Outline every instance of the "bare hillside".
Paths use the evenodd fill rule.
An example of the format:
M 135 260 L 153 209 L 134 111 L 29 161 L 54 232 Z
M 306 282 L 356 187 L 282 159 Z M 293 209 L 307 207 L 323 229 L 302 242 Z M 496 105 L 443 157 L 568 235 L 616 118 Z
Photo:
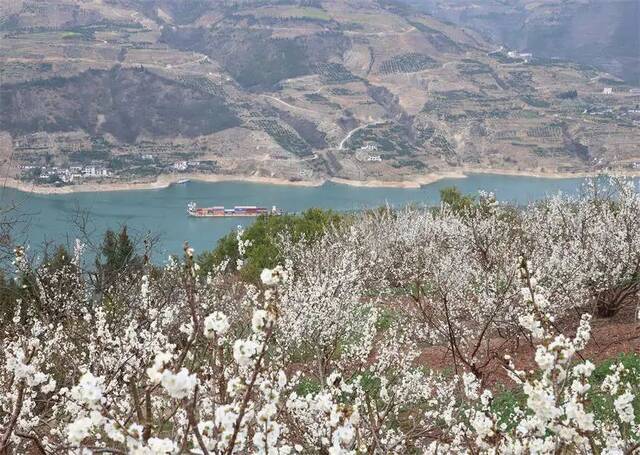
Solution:
M 301 180 L 337 177 L 353 180 L 415 180 L 427 174 L 487 169 L 554 173 L 596 170 L 610 168 L 632 171 L 640 160 L 640 96 L 622 81 L 581 65 L 499 50 L 475 32 L 437 19 L 399 3 L 366 1 L 324 1 L 102 0 L 22 0 L 0 8 L 0 133 L 5 171 L 24 179 L 57 184 L 71 167 L 91 166 L 103 169 L 101 176 L 135 180 L 175 171 L 262 176 Z

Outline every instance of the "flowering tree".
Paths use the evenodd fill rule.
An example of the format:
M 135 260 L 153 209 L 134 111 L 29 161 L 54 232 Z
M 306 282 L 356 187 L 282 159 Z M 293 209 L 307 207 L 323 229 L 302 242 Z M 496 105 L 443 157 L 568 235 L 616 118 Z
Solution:
M 540 271 L 548 282 L 545 286 L 554 290 L 554 299 L 558 305 L 573 307 L 577 300 L 583 305 L 592 304 L 600 315 L 607 316 L 614 314 L 625 303 L 633 299 L 640 289 L 640 226 L 637 221 L 640 210 L 640 197 L 634 188 L 634 182 L 615 180 L 601 188 L 591 181 L 583 198 L 571 198 L 555 197 L 544 202 L 534 209 L 526 212 L 526 223 L 530 226 L 529 243 L 532 257 L 539 261 Z
M 520 211 L 497 204 L 488 194 L 458 211 L 446 206 L 437 211 L 385 210 L 361 215 L 352 223 L 330 228 L 314 242 L 295 243 L 285 236 L 281 241 L 283 264 L 262 271 L 259 286 L 236 280 L 226 260 L 203 276 L 187 245 L 183 261 L 171 260 L 161 269 L 144 264 L 96 292 L 83 270 L 81 244 L 63 268 L 29 267 L 26 250 L 17 249 L 15 264 L 19 276 L 28 276 L 29 300 L 15 304 L 13 322 L 2 326 L 0 360 L 0 453 L 124 453 L 147 454 L 188 453 L 213 454 L 256 453 L 396 454 L 421 453 L 630 453 L 640 445 L 637 410 L 638 374 L 616 362 L 600 382 L 593 379 L 595 364 L 578 356 L 589 340 L 591 314 L 583 315 L 575 333 L 558 323 L 566 314 L 582 308 L 605 290 L 632 289 L 638 250 L 636 227 L 630 220 L 638 213 L 638 195 L 625 186 L 614 198 L 558 199 Z M 498 365 L 512 378 L 509 386 L 522 391 L 524 399 L 505 411 L 485 381 L 488 367 Z M 419 360 L 425 347 L 440 346 L 448 352 L 453 372 L 434 371 Z M 525 371 L 510 350 L 522 340 L 535 346 L 536 371 Z M 233 265 L 243 267 L 242 256 L 248 245 L 238 231 L 239 259 Z
M 534 374 L 518 370 L 509 356 L 505 356 L 504 366 L 514 380 L 521 385 L 526 396 L 525 406 L 512 410 L 509 423 L 492 409 L 493 394 L 488 390 L 480 391 L 480 385 L 474 376 L 467 374 L 463 376 L 465 395 L 472 404 L 458 413 L 458 422 L 449 426 L 452 435 L 444 442 L 440 440 L 431 442 L 427 452 L 436 453 L 447 451 L 466 452 L 470 442 L 481 450 L 505 453 L 630 453 L 637 449 L 640 441 L 639 428 L 632 404 L 638 391 L 638 377 L 630 377 L 625 381 L 625 367 L 617 363 L 597 390 L 593 390 L 589 379 L 596 367 L 589 361 L 574 363 L 575 356 L 586 346 L 590 336 L 590 315 L 584 315 L 573 339 L 554 332 L 552 320 L 547 310 L 549 305 L 544 290 L 536 285 L 530 269 L 530 264 L 525 261 L 521 265 L 523 300 L 527 308 L 519 322 L 537 341 L 535 357 L 539 370 Z M 590 393 L 611 394 L 613 411 L 608 419 L 597 420 L 590 409 Z

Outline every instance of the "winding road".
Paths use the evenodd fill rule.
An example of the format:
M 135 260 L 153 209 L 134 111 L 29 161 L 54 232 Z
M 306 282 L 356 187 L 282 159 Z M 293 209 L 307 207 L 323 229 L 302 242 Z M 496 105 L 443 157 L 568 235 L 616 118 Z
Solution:
M 386 123 L 386 121 L 375 121 L 377 122 L 373 122 L 366 124 L 362 125 L 350 131 L 344 139 L 340 142 L 339 146 L 339 150 L 344 150 L 344 145 L 350 138 L 354 133 L 358 131 L 367 127 Z

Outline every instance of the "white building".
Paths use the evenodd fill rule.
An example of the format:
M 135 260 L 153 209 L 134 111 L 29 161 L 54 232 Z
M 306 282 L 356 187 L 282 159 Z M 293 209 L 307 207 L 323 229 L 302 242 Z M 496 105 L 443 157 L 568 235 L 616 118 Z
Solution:
M 602 93 L 605 95 L 612 95 L 613 93 L 613 88 L 609 87 L 605 87 Z
M 173 168 L 178 171 L 183 171 L 187 170 L 188 166 L 188 163 L 185 161 L 178 161 L 173 164 Z
M 528 63 L 529 59 L 533 58 L 533 54 L 529 53 L 521 53 L 514 51 L 509 51 L 507 54 L 508 57 L 515 59 L 522 59 L 526 62 Z
M 88 166 L 83 169 L 82 174 L 82 176 L 95 178 L 96 177 L 109 177 L 110 175 L 108 169 L 104 168 L 100 168 L 93 166 Z

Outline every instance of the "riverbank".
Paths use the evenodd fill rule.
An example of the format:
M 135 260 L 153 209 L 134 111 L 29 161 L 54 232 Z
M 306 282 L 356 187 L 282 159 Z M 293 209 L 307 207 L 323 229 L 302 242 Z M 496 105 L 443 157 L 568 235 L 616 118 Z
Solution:
M 3 181 L 3 186 L 16 189 L 20 191 L 41 194 L 71 194 L 75 193 L 125 191 L 145 190 L 162 189 L 177 184 L 181 181 L 186 180 L 212 183 L 229 182 L 243 182 L 261 184 L 283 185 L 309 187 L 316 187 L 324 184 L 325 180 L 311 181 L 292 181 L 285 179 L 251 176 L 206 175 L 202 174 L 181 174 L 177 175 L 161 175 L 155 181 L 140 182 L 85 183 L 60 187 L 45 185 L 39 185 L 29 182 L 25 182 L 12 178 L 8 178 Z
M 461 168 L 460 170 L 414 176 L 401 181 L 383 180 L 353 180 L 335 177 L 321 180 L 304 180 L 296 181 L 280 178 L 254 176 L 193 174 L 161 175 L 155 181 L 138 182 L 85 183 L 61 187 L 45 185 L 40 185 L 11 178 L 6 178 L 3 182 L 3 186 L 16 189 L 20 191 L 39 194 L 65 194 L 95 192 L 128 191 L 158 189 L 166 188 L 183 180 L 187 180 L 212 183 L 227 182 L 240 182 L 301 187 L 319 187 L 329 182 L 357 187 L 382 188 L 414 189 L 446 179 L 461 179 L 473 174 L 491 174 L 507 176 L 513 176 L 560 179 L 594 177 L 605 172 L 570 172 L 572 173 L 524 171 L 504 169 L 476 168 Z M 640 177 L 640 171 L 611 171 L 612 175 L 631 177 Z

